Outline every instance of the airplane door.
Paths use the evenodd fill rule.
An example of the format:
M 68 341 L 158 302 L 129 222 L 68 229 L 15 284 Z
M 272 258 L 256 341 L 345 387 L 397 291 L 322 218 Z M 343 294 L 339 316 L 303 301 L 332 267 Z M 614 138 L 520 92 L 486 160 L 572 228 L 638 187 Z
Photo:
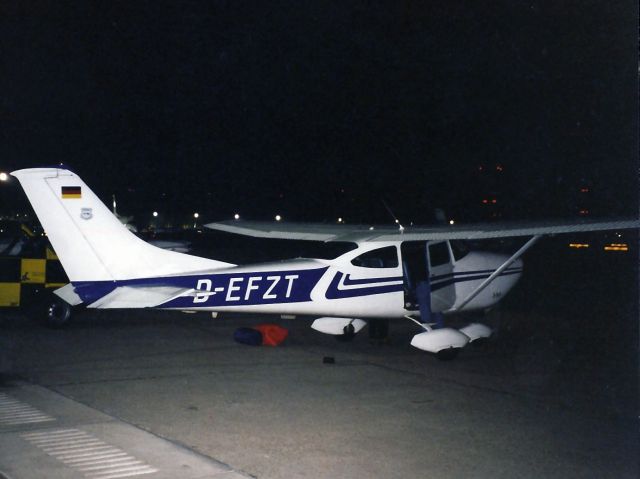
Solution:
M 415 288 L 421 283 L 429 279 L 431 294 L 431 311 L 438 312 L 451 308 L 455 301 L 455 289 L 453 281 L 453 265 L 449 246 L 446 241 L 432 242 L 427 243 L 423 241 L 409 241 L 401 243 L 401 251 L 403 271 L 405 309 L 416 310 L 420 307 Z
M 416 289 L 417 285 L 422 281 L 426 281 L 428 277 L 428 267 L 426 249 L 426 243 L 423 241 L 408 241 L 401 244 L 401 253 L 403 272 L 404 298 L 404 307 L 408 310 L 418 310 L 418 303 Z
M 449 245 L 447 241 L 440 241 L 436 242 L 429 242 L 427 246 L 428 251 L 429 269 L 429 275 L 431 286 L 431 293 L 432 311 L 439 312 L 450 309 L 455 302 L 455 284 L 453 280 L 453 264 L 451 252 Z

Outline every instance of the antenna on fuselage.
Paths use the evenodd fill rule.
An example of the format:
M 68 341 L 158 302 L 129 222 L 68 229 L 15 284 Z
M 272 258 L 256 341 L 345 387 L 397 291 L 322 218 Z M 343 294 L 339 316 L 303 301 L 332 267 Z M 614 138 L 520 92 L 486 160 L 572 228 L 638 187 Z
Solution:
M 398 225 L 400 233 L 404 231 L 404 227 L 403 226 L 393 212 L 384 199 L 381 199 L 382 202 L 385 208 L 389 213 L 392 217 L 394 221 L 394 223 Z

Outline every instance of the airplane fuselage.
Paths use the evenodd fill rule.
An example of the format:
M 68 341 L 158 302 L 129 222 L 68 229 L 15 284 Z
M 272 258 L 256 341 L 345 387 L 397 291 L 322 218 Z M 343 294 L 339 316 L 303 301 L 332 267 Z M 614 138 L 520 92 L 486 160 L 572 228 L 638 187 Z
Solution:
M 332 260 L 316 259 L 298 259 L 232 267 L 186 275 L 99 282 L 74 283 L 75 291 L 89 307 L 122 307 L 123 292 L 139 287 L 152 288 L 177 288 L 190 291 L 154 306 L 159 308 L 184 310 L 326 316 L 345 316 L 363 318 L 395 318 L 417 313 L 418 305 L 415 290 L 419 281 L 427 281 L 430 288 L 431 311 L 445 313 L 455 310 L 461 301 L 506 260 L 507 256 L 482 252 L 470 252 L 457 259 L 448 241 L 428 242 L 412 242 L 408 250 L 399 242 L 383 242 L 361 243 L 354 249 Z M 518 261 L 506 270 L 485 290 L 464 307 L 464 311 L 488 308 L 498 302 L 516 283 L 522 272 L 522 262 Z

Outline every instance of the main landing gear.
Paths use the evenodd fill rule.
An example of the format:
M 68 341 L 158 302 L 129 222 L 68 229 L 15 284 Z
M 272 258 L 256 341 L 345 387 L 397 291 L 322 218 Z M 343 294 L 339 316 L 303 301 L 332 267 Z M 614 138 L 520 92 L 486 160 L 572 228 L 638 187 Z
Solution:
M 460 329 L 448 328 L 443 328 L 433 329 L 431 324 L 422 323 L 407 315 L 406 318 L 414 322 L 426 331 L 415 335 L 412 339 L 411 345 L 417 348 L 435 354 L 440 360 L 449 360 L 454 359 L 462 348 L 471 343 L 489 338 L 492 331 L 488 326 L 480 323 L 472 323 Z

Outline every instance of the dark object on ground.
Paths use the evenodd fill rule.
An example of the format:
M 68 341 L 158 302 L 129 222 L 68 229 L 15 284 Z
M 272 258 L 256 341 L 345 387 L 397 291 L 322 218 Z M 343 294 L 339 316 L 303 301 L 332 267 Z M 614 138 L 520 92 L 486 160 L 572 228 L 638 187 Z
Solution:
M 261 332 L 255 329 L 249 328 L 237 328 L 234 333 L 234 340 L 239 343 L 254 346 L 258 346 L 262 345 L 263 338 Z
M 288 330 L 280 326 L 273 324 L 262 324 L 254 327 L 253 329 L 258 330 L 262 335 L 262 344 L 270 346 L 278 346 L 287 338 L 288 334 Z
M 373 340 L 383 340 L 387 339 L 389 330 L 389 320 L 385 319 L 370 319 L 368 323 L 369 329 L 369 338 Z
M 330 356 L 327 356 L 323 357 L 323 364 L 335 364 L 335 358 Z

